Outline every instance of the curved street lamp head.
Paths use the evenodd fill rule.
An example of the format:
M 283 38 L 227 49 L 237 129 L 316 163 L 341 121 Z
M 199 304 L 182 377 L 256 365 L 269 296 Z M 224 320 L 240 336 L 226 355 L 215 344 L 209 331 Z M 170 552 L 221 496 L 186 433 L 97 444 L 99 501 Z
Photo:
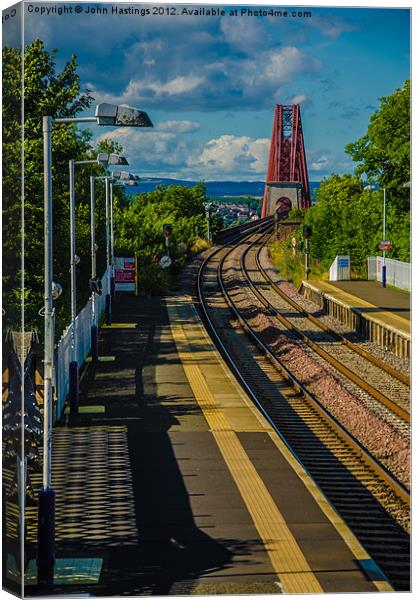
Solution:
M 126 171 L 113 171 L 112 174 L 113 179 L 119 180 L 122 181 L 136 181 L 140 179 L 139 176 L 138 176 Z
M 120 156 L 116 154 L 110 153 L 99 153 L 97 157 L 97 162 L 106 168 L 109 165 L 127 165 L 129 164 L 127 160 L 124 156 Z
M 145 127 L 154 127 L 147 113 L 135 108 L 123 105 L 115 105 L 107 103 L 101 103 L 96 107 L 95 118 L 96 116 L 98 126 L 122 126 Z
M 129 163 L 126 157 L 115 154 L 110 154 L 109 157 L 108 164 L 111 165 L 129 165 Z

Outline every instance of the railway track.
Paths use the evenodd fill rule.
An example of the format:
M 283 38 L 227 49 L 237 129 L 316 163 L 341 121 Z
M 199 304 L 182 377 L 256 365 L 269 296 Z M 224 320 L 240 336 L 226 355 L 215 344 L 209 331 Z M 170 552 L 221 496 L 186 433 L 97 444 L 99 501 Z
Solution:
M 409 590 L 409 537 L 407 533 L 409 514 L 409 494 L 407 489 L 399 482 L 350 435 L 285 367 L 262 342 L 239 309 L 237 301 L 224 281 L 224 271 L 227 261 L 237 261 L 233 254 L 241 243 L 234 242 L 213 251 L 202 264 L 197 277 L 197 293 L 201 313 L 214 340 L 243 386 L 277 432 L 309 473 L 397 590 Z M 247 245 L 256 242 L 260 235 L 251 233 L 243 237 Z
M 393 422 L 402 434 L 409 435 L 409 426 L 402 423 L 410 424 L 410 388 L 408 378 L 350 341 L 332 331 L 317 318 L 309 314 L 300 306 L 283 292 L 272 280 L 260 263 L 260 253 L 265 244 L 264 237 L 249 244 L 241 256 L 240 265 L 243 274 L 252 292 L 256 298 L 286 330 L 291 332 L 311 348 L 345 380 L 349 380 L 353 385 L 346 386 L 374 411 L 387 421 Z M 389 411 L 381 410 L 380 405 L 386 407 Z

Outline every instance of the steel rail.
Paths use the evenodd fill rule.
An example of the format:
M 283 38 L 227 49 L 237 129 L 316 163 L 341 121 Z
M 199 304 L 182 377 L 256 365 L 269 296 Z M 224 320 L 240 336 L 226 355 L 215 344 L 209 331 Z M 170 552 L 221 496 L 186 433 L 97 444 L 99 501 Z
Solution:
M 400 482 L 376 459 L 368 452 L 366 448 L 347 431 L 320 403 L 285 366 L 262 342 L 236 307 L 223 282 L 222 273 L 225 260 L 229 255 L 240 243 L 253 234 L 242 237 L 239 242 L 233 245 L 220 261 L 217 270 L 217 282 L 229 308 L 238 320 L 242 328 L 252 341 L 269 361 L 293 386 L 319 413 L 332 429 L 337 431 L 342 440 L 346 442 L 360 459 L 367 463 L 374 473 L 388 485 L 406 504 L 410 504 L 409 490 Z M 239 380 L 245 382 L 245 378 L 235 363 L 221 340 L 209 315 L 202 288 L 202 274 L 208 263 L 213 257 L 224 248 L 220 247 L 208 256 L 200 266 L 197 278 L 197 285 L 198 297 L 206 319 L 214 336 L 221 348 L 227 361 L 233 365 L 234 369 L 239 375 Z M 268 418 L 277 433 L 282 437 L 276 425 Z M 286 441 L 286 444 L 294 455 L 299 460 L 294 451 Z M 254 398 L 252 391 L 249 395 Z M 260 405 L 257 399 L 255 404 Z M 248 389 L 246 382 L 244 388 Z M 264 415 L 265 410 L 261 409 Z
M 281 290 L 277 284 L 270 277 L 260 262 L 259 255 L 268 240 L 266 240 L 260 247 L 256 256 L 256 260 L 258 268 L 264 279 L 274 290 L 278 294 L 296 310 L 327 333 L 331 335 L 336 339 L 344 344 L 364 358 L 377 366 L 406 385 L 410 386 L 410 377 L 402 373 L 396 369 L 384 363 L 379 359 L 342 335 L 336 332 L 317 318 L 306 311 L 296 302 Z
M 240 263 L 241 269 L 252 292 L 265 307 L 290 331 L 305 343 L 341 373 L 383 405 L 393 412 L 407 423 L 410 423 L 410 414 L 404 409 L 371 385 L 334 357 L 315 342 L 304 333 L 298 329 L 281 313 L 279 309 L 275 308 L 256 286 L 249 274 L 245 261 L 249 252 L 256 244 L 260 240 L 255 240 L 246 249 L 241 256 Z M 258 269 L 260 270 L 260 264 L 258 259 L 259 251 L 256 255 L 256 261 Z M 305 312 L 300 308 L 299 312 L 305 316 Z M 379 363 L 377 366 L 382 370 L 385 370 Z M 280 295 L 287 302 L 287 296 Z M 296 303 L 288 303 L 294 308 Z

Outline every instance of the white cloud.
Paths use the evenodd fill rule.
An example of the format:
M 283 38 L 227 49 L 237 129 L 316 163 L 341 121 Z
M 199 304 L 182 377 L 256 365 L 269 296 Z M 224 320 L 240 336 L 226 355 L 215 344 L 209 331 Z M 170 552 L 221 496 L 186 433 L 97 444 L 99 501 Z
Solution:
M 189 133 L 197 131 L 201 128 L 200 123 L 194 121 L 184 120 L 169 120 L 167 121 L 162 121 L 157 123 L 155 130 L 175 133 Z
M 326 156 L 322 156 L 317 159 L 317 160 L 312 162 L 310 165 L 310 170 L 313 171 L 322 171 L 326 169 L 329 165 L 329 158 Z
M 264 173 L 266 169 L 269 150 L 270 140 L 266 138 L 256 139 L 245 136 L 222 135 L 218 138 L 209 141 L 198 156 L 190 156 L 187 161 L 187 166 L 194 169 L 199 168 L 207 174 L 218 174 L 226 175 L 245 174 L 247 178 Z
M 318 13 L 314 13 L 312 18 L 306 20 L 308 25 L 311 25 L 318 28 L 323 35 L 335 39 L 339 37 L 345 32 L 350 32 L 358 30 L 359 28 L 358 24 L 352 21 L 331 13 L 327 13 L 324 15 L 319 15 Z
M 186 76 L 179 76 L 163 84 L 158 82 L 154 83 L 150 83 L 145 87 L 144 92 L 146 95 L 146 89 L 148 88 L 153 91 L 154 91 L 157 97 L 166 96 L 178 95 L 190 92 L 202 84 L 204 81 L 204 77 Z M 141 85 L 140 79 L 139 82 L 135 82 L 135 85 Z
M 248 53 L 253 50 L 265 47 L 269 42 L 269 36 L 266 29 L 261 24 L 261 22 L 255 19 L 233 19 L 226 17 L 221 19 L 220 28 L 225 40 L 231 47 L 243 52 Z
M 289 102 L 289 104 L 299 104 L 299 105 L 303 104 L 310 103 L 310 102 L 309 98 L 305 95 L 304 94 L 294 95 L 293 97 Z
M 348 155 L 342 152 L 332 152 L 328 149 L 319 149 L 315 148 L 311 149 L 307 148 L 306 152 L 308 164 L 308 169 L 311 178 L 315 177 L 320 179 L 331 174 L 331 173 L 352 172 L 354 164 Z
M 170 131 L 152 130 L 137 130 L 126 128 L 121 128 L 102 135 L 98 139 L 113 139 L 122 144 L 125 154 L 129 161 L 131 171 L 144 175 L 175 176 L 186 177 L 192 179 L 222 179 L 226 177 L 231 180 L 264 178 L 266 172 L 270 141 L 269 138 L 253 138 L 246 136 L 223 135 L 207 142 L 195 140 Z
M 164 39 L 157 42 L 136 44 L 134 54 L 139 63 L 143 64 L 144 60 L 155 60 L 155 68 L 145 70 L 140 78 L 136 77 L 130 79 L 123 91 L 116 94 L 104 93 L 90 82 L 88 86 L 96 100 L 128 104 L 174 110 L 211 110 L 233 108 L 238 104 L 239 108 L 264 108 L 283 98 L 286 94 L 284 88 L 289 83 L 293 84 L 297 77 L 303 74 L 310 76 L 323 66 L 318 60 L 306 55 L 294 46 L 288 46 L 266 50 L 252 54 L 244 62 L 239 56 L 212 56 L 213 60 L 202 61 L 201 57 L 187 56 L 180 61 L 174 51 L 166 46 Z M 173 68 L 166 71 L 165 65 L 171 61 Z M 175 54 L 168 60 L 167 56 L 170 51 Z M 306 96 L 300 95 L 301 100 L 306 101 Z

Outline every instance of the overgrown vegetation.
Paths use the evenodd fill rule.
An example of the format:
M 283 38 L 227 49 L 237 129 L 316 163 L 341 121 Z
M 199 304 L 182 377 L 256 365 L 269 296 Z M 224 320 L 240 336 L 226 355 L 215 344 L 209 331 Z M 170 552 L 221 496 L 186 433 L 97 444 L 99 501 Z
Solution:
M 274 241 L 269 247 L 269 253 L 273 261 L 279 268 L 280 274 L 286 279 L 294 284 L 298 288 L 305 277 L 305 256 L 303 252 L 303 242 L 301 232 L 295 232 L 294 235 L 297 240 L 297 247 L 294 255 L 291 243 L 291 235 L 284 241 L 278 240 Z M 326 269 L 320 261 L 316 259 L 312 259 L 309 264 L 310 270 L 310 277 L 317 279 L 323 279 L 327 277 Z
M 164 293 L 173 283 L 172 276 L 176 275 L 187 259 L 209 247 L 209 243 L 205 238 L 207 230 L 204 205 L 207 200 L 205 186 L 201 183 L 193 188 L 182 186 L 159 186 L 155 191 L 136 196 L 129 205 L 115 206 L 115 222 L 117 223 L 115 245 L 118 254 L 128 256 L 138 255 L 139 288 L 146 293 Z M 163 224 L 172 224 L 173 232 L 169 240 L 169 254 L 174 263 L 169 271 L 162 271 L 158 261 L 167 252 L 163 231 Z M 214 232 L 221 228 L 222 222 L 215 215 L 211 215 L 211 230 Z

